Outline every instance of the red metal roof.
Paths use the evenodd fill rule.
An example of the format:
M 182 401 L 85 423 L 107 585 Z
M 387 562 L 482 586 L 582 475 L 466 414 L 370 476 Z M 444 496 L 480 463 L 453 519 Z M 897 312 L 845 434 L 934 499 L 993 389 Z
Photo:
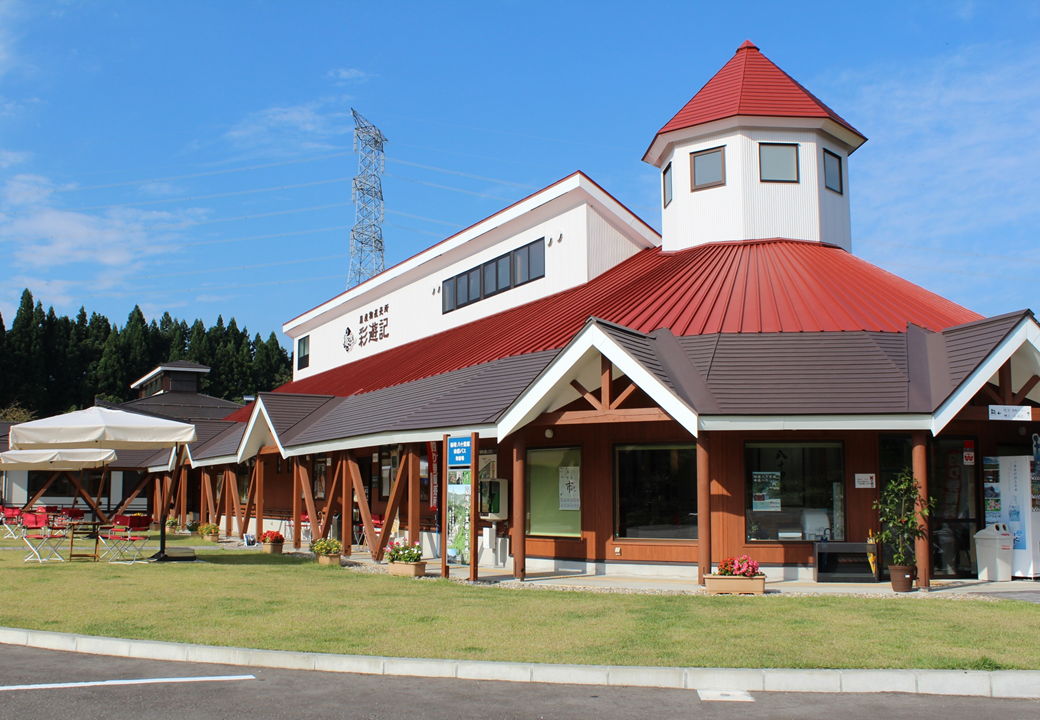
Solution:
M 908 321 L 934 331 L 981 319 L 979 315 L 873 265 L 833 245 L 780 239 L 774 240 L 708 244 L 673 253 L 651 248 L 643 251 L 586 284 L 283 386 L 275 392 L 315 393 L 345 396 L 371 391 L 507 357 L 563 347 L 592 315 L 646 333 L 665 326 L 678 336 L 723 333 L 862 331 L 905 332 Z M 248 406 L 227 419 L 248 419 Z
M 866 140 L 863 135 L 762 54 L 748 39 L 740 46 L 731 60 L 659 131 L 658 135 L 737 115 L 779 117 L 830 118 Z

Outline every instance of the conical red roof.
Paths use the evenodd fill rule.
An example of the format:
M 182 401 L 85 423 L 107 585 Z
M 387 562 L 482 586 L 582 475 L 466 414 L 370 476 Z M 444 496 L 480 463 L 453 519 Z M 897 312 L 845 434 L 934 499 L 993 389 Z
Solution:
M 738 115 L 753 116 L 814 118 L 829 118 L 866 140 L 863 135 L 762 54 L 750 40 L 746 40 L 737 50 L 733 58 L 659 131 L 658 135 Z

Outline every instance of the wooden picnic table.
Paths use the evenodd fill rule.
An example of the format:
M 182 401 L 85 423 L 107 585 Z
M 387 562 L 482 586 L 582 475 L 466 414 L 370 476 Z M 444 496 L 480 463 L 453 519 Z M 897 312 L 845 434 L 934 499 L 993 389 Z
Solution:
M 69 559 L 79 558 L 88 559 L 98 562 L 100 558 L 100 528 L 102 523 L 98 521 L 92 521 L 74 520 L 67 523 L 69 546 Z M 93 539 L 93 552 L 75 552 L 75 543 L 78 538 L 81 542 Z

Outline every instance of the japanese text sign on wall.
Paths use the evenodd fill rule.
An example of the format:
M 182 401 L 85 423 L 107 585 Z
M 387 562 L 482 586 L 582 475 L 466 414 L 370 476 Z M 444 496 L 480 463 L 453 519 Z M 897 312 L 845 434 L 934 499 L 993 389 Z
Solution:
M 350 327 L 346 329 L 343 340 L 343 347 L 346 352 L 350 352 L 355 345 L 360 348 L 389 338 L 389 304 L 385 304 L 360 315 L 356 338 Z
M 449 466 L 464 466 L 468 467 L 471 463 L 471 449 L 472 451 L 471 437 L 453 437 L 448 439 L 448 458 Z
M 1025 421 L 1032 421 L 1032 410 L 1030 406 L 990 405 L 988 408 L 989 412 L 988 416 L 990 420 Z

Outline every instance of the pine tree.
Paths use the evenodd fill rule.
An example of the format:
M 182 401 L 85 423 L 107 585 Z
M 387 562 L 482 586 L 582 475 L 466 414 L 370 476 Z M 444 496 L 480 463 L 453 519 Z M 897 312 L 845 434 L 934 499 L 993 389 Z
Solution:
M 9 395 L 10 369 L 7 361 L 6 338 L 6 331 L 2 315 L 0 312 L 0 408 L 6 408 L 10 402 Z

